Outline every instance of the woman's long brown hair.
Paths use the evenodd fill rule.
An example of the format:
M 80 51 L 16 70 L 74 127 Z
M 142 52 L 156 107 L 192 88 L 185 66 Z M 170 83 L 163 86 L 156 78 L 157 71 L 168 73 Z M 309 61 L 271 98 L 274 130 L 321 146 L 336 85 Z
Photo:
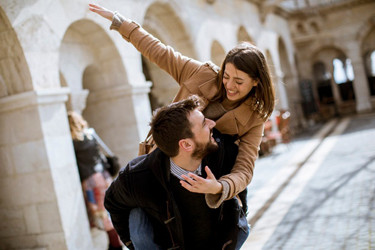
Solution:
M 257 112 L 261 118 L 265 121 L 271 116 L 275 106 L 275 89 L 273 85 L 269 68 L 263 53 L 255 46 L 247 42 L 242 42 L 231 50 L 228 53 L 222 64 L 221 68 L 217 76 L 218 92 L 214 97 L 213 101 L 217 100 L 221 101 L 225 99 L 226 93 L 223 82 L 223 78 L 226 64 L 231 62 L 237 69 L 246 73 L 254 80 L 259 80 L 258 85 L 254 86 L 246 98 L 252 98 L 252 109 Z

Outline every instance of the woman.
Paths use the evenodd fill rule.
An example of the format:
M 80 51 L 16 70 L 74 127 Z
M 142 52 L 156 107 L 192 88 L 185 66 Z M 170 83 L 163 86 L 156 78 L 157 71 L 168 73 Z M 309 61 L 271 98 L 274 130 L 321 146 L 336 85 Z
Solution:
M 257 158 L 265 121 L 269 118 L 273 111 L 275 103 L 275 92 L 270 75 L 269 69 L 264 56 L 255 46 L 249 43 L 242 43 L 234 48 L 227 54 L 220 71 L 217 66 L 210 62 L 203 63 L 184 56 L 165 45 L 151 35 L 135 22 L 125 18 L 117 12 L 113 12 L 95 4 L 90 4 L 88 9 L 113 22 L 110 29 L 115 29 L 129 42 L 146 57 L 168 73 L 179 83 L 180 87 L 174 101 L 182 100 L 192 94 L 197 94 L 207 102 L 203 113 L 206 117 L 215 121 L 217 129 L 222 133 L 233 135 L 239 139 L 239 151 L 235 165 L 231 173 L 222 177 L 218 180 L 221 185 L 217 185 L 216 180 L 201 179 L 193 174 L 188 175 L 195 178 L 196 182 L 186 176 L 184 177 L 189 183 L 181 182 L 182 186 L 192 192 L 205 193 L 207 204 L 212 208 L 217 208 L 224 200 L 232 198 L 247 187 L 253 176 L 254 163 Z
M 105 163 L 103 160 L 103 155 L 100 151 L 99 146 L 92 134 L 94 129 L 88 129 L 88 125 L 81 115 L 75 112 L 68 112 L 68 117 L 76 158 L 86 206 L 91 227 L 95 227 L 106 230 L 108 234 L 110 243 L 109 250 L 121 250 L 122 248 L 119 238 L 104 207 L 104 200 L 105 192 L 112 180 L 111 176 L 105 169 Z

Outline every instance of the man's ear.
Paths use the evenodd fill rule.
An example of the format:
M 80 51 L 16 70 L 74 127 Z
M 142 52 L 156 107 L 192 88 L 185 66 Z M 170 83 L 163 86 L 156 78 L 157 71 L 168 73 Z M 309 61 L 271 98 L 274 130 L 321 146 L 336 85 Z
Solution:
M 186 151 L 188 152 L 193 151 L 194 145 L 193 140 L 192 140 L 188 138 L 186 139 L 181 139 L 179 142 L 179 146 L 181 150 Z

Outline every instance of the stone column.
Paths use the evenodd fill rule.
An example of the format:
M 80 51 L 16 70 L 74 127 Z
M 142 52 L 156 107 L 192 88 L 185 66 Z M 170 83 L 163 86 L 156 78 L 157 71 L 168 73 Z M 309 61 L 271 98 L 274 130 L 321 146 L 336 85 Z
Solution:
M 144 140 L 148 133 L 150 129 L 149 125 L 148 125 L 151 119 L 152 112 L 151 110 L 150 103 L 148 95 L 150 93 L 150 89 L 152 85 L 151 81 L 147 81 L 144 85 L 140 86 L 140 85 L 133 86 L 132 93 L 132 97 L 134 105 L 134 111 L 136 116 L 139 138 L 140 136 L 140 141 Z
M 331 78 L 331 82 L 330 80 L 332 90 L 336 108 L 340 107 L 340 106 L 342 102 L 341 94 L 338 86 L 336 82 L 335 83 L 334 74 L 334 69 L 333 65 L 332 60 L 328 62 L 325 62 L 325 64 L 329 73 L 330 73 L 332 77 Z M 337 111 L 339 111 L 338 109 Z
M 280 69 L 276 69 L 277 81 L 277 85 L 276 83 L 277 88 L 276 91 L 280 93 L 278 95 L 279 99 L 278 102 L 279 100 L 278 108 L 282 110 L 289 110 L 288 98 L 285 87 L 286 82 L 284 82 L 284 74 Z
M 1 98 L 0 103 L 0 160 L 1 164 L 0 187 L 0 195 L 1 199 L 0 208 L 2 215 L 0 237 L 0 249 L 67 249 L 71 250 L 78 249 L 91 250 L 93 247 L 74 152 L 68 125 L 65 103 L 69 89 L 63 88 L 39 91 L 31 91 Z
M 372 107 L 370 97 L 371 99 L 370 93 L 367 76 L 365 71 L 365 67 L 361 53 L 360 46 L 357 41 L 352 41 L 348 43 L 349 49 L 348 56 L 351 61 L 354 73 L 353 88 L 354 88 L 356 103 L 356 109 L 359 113 L 371 111 Z
M 285 81 L 286 81 L 288 85 L 287 87 L 290 111 L 291 111 L 291 122 L 290 126 L 294 128 L 298 128 L 303 126 L 304 122 L 304 117 L 302 107 L 302 100 L 299 83 L 298 82 L 298 77 L 295 73 L 285 77 Z
M 71 93 L 71 106 L 72 110 L 76 111 L 77 113 L 82 114 L 82 112 L 86 107 L 86 100 L 90 90 L 84 89 L 77 91 Z

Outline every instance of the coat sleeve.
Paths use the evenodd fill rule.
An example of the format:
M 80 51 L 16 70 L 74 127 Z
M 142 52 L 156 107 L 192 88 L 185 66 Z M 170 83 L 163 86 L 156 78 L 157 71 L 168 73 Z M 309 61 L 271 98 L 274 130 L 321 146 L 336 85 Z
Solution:
M 145 30 L 138 24 L 126 18 L 121 18 L 124 20 L 119 28 L 119 32 L 125 40 L 133 44 L 134 47 L 145 57 L 169 74 L 180 84 L 192 77 L 199 69 L 203 64 L 203 63 L 182 55 L 171 47 L 164 44 Z
M 250 183 L 252 179 L 254 170 L 255 162 L 258 156 L 258 151 L 262 136 L 264 127 L 264 123 L 260 123 L 252 128 L 239 138 L 240 139 L 239 144 L 238 153 L 235 164 L 230 174 L 221 177 L 218 181 L 224 181 L 228 183 L 230 188 L 229 190 L 227 199 L 231 199 L 246 188 Z
M 130 239 L 129 226 L 129 214 L 132 209 L 137 207 L 137 203 L 134 195 L 133 195 L 129 186 L 128 175 L 128 170 L 127 166 L 112 183 L 106 192 L 104 203 L 105 207 L 110 214 L 113 225 L 116 231 L 120 237 L 123 243 L 130 249 L 132 249 L 132 244 Z

